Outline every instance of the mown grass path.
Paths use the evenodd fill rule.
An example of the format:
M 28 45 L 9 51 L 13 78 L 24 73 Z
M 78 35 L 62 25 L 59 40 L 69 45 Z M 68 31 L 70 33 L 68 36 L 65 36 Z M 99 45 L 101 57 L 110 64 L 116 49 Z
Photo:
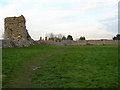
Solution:
M 4 74 L 8 77 L 4 78 L 3 79 L 3 87 L 8 88 L 27 88 L 31 87 L 29 86 L 31 81 L 31 77 L 30 76 L 34 70 L 32 70 L 36 67 L 40 67 L 41 61 L 41 60 L 45 60 L 43 59 L 48 58 L 55 53 L 58 53 L 64 50 L 65 49 L 58 48 L 55 46 L 53 47 L 49 46 L 45 47 L 47 46 L 31 46 L 33 47 L 25 48 L 20 48 L 8 49 L 4 49 L 3 52 L 3 74 Z
M 41 61 L 42 60 L 44 60 L 50 57 L 56 53 L 58 53 L 58 54 L 64 51 L 62 50 L 64 49 L 58 49 L 60 50 L 51 51 L 37 56 L 32 60 L 24 62 L 24 64 L 20 66 L 17 70 L 17 71 L 14 72 L 12 77 L 11 78 L 10 83 L 11 81 L 10 86 L 14 88 L 21 87 L 27 88 L 30 87 L 32 77 L 31 79 L 31 76 L 34 71 L 33 69 L 35 69 L 35 67 L 39 67 L 40 69 Z M 18 77 L 15 77 L 16 76 Z
M 35 57 L 34 59 L 26 62 L 21 66 L 19 67 L 21 68 L 16 69 L 18 70 L 14 72 L 12 77 L 10 78 L 12 78 L 10 82 L 11 82 L 10 86 L 12 86 L 13 88 L 17 87 L 15 88 L 20 87 L 24 87 L 25 88 L 30 87 L 31 79 L 33 78 L 30 77 L 31 75 L 34 71 L 33 69 L 36 67 L 40 67 L 41 63 L 41 60 L 44 60 L 48 58 L 56 53 L 60 54 L 58 53 L 64 50 L 56 50 L 58 51 L 53 51 L 48 53 L 48 52 Z M 16 76 L 18 77 L 15 77 Z
M 3 87 L 16 88 L 73 88 L 96 88 L 100 87 L 107 88 L 114 87 L 114 88 L 118 86 L 118 59 L 118 55 L 117 51 L 118 47 L 116 46 L 33 46 L 28 48 L 4 49 L 3 52 L 3 74 L 7 75 L 7 77 L 3 78 Z M 36 68 L 34 67 L 39 67 L 38 69 L 34 70 L 32 70 Z

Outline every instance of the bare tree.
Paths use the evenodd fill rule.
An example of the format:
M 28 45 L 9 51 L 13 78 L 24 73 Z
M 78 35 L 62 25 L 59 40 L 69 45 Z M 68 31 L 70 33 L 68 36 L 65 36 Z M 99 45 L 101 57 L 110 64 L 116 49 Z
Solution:
M 50 38 L 54 38 L 55 36 L 55 34 L 54 33 L 50 33 L 48 37 Z
M 47 36 L 49 40 L 54 40 L 55 36 L 55 34 L 53 33 L 49 33 Z
M 61 34 L 57 34 L 57 38 L 60 39 L 64 38 L 63 37 L 63 35 Z

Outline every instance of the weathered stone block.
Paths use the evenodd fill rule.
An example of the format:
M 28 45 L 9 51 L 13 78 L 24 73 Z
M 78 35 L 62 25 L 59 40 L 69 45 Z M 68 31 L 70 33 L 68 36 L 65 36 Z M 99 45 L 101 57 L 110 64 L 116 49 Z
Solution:
M 26 31 L 26 27 L 25 23 L 26 21 L 23 15 L 22 15 L 18 17 L 9 17 L 5 18 L 5 26 L 4 24 L 5 28 L 5 34 L 4 32 L 5 37 L 3 37 L 7 40 L 32 40 L 29 34 L 28 33 L 27 29 Z

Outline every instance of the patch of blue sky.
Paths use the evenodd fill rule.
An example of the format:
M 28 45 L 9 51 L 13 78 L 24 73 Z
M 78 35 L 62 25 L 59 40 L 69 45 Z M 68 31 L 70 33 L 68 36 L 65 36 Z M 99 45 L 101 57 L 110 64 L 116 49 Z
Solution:
M 9 2 L 7 1 L 9 0 L 0 0 L 0 6 L 7 6 Z
M 56 3 L 58 4 L 53 4 L 47 5 L 49 9 L 49 7 L 59 8 L 63 8 L 63 9 L 71 7 L 73 5 L 70 3 L 61 3 L 63 4 L 59 3 L 61 4 Z
M 106 30 L 109 31 L 117 33 L 118 31 L 118 24 L 114 23 L 111 25 L 107 24 L 105 27 Z
M 102 22 L 104 27 L 107 31 L 116 32 L 117 34 L 118 30 L 118 22 L 117 21 L 115 22 L 111 22 L 109 19 L 108 22 Z
M 105 16 L 105 14 L 101 12 L 97 13 L 93 11 L 94 12 L 87 12 L 85 13 L 87 14 L 83 13 L 84 14 L 80 13 L 77 15 L 76 16 L 77 19 L 82 20 L 93 20 L 91 21 L 96 20 L 98 20 L 103 17 Z

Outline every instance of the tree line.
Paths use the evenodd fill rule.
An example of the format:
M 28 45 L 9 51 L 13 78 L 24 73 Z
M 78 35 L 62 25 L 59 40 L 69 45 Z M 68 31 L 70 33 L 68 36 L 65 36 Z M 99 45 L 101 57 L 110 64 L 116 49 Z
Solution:
M 120 40 L 120 34 L 117 34 L 117 35 L 113 37 L 113 40 Z
M 67 40 L 73 40 L 73 36 L 72 35 L 68 35 L 66 38 L 65 35 L 60 34 L 56 34 L 56 35 L 53 33 L 51 33 L 47 35 L 49 41 L 50 40 L 57 40 L 55 41 L 60 40 L 58 41 Z M 85 38 L 86 37 L 82 36 L 78 39 L 81 40 L 85 40 Z
M 60 34 L 56 34 L 56 35 L 53 33 L 51 33 L 47 35 L 49 41 L 50 40 L 55 40 L 56 38 L 56 42 L 58 39 L 59 41 L 64 40 L 73 40 L 73 39 L 72 35 L 68 35 L 66 38 L 65 35 Z M 118 34 L 111 39 L 115 40 L 120 40 L 120 34 Z M 85 36 L 81 36 L 81 38 L 80 36 L 78 40 L 86 40 Z

